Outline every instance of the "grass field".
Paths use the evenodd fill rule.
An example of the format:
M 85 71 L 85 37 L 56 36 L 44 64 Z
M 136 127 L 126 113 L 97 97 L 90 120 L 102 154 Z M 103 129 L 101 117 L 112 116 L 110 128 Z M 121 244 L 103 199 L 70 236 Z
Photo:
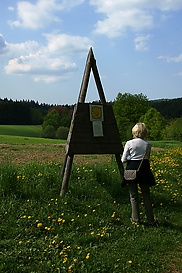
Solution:
M 144 273 L 148 272 L 155 273 L 182 272 L 182 241 L 181 237 L 182 225 L 181 219 L 182 203 L 181 171 L 182 157 L 182 148 L 178 142 L 156 143 L 151 156 L 151 167 L 156 178 L 157 185 L 152 188 L 152 195 L 155 215 L 159 222 L 159 226 L 152 228 L 147 226 L 142 199 L 140 209 L 142 223 L 134 226 L 130 221 L 131 208 L 130 207 L 127 188 L 121 189 L 119 173 L 113 157 L 109 155 L 97 157 L 98 155 L 75 157 L 69 184 L 68 191 L 64 197 L 60 198 L 59 193 L 61 186 L 61 169 L 64 156 L 64 143 L 47 143 L 35 142 L 30 138 L 28 143 L 21 144 L 15 136 L 14 142 L 1 143 L 0 188 L 1 219 L 0 264 L 0 271 L 4 273 L 62 272 L 89 273 L 95 272 L 108 273 L 134 273 L 139 272 Z M 2 155 L 7 151 L 16 158 L 15 162 Z M 18 158 L 24 158 L 25 160 L 16 164 Z M 37 157 L 32 159 L 31 155 L 36 152 Z M 42 157 L 43 152 L 47 157 Z
M 0 135 L 6 135 L 19 136 L 36 137 L 40 137 L 42 129 L 42 126 L 40 125 L 33 126 L 27 125 L 0 125 Z

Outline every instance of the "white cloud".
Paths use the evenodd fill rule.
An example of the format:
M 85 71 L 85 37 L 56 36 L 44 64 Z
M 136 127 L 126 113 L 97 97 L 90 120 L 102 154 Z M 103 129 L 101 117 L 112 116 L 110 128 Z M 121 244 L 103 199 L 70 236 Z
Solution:
M 149 49 L 148 44 L 148 42 L 151 36 L 152 35 L 149 34 L 145 35 L 136 35 L 136 38 L 134 39 L 135 47 L 136 51 L 147 51 Z
M 47 44 L 45 46 L 41 46 L 38 42 L 34 41 L 28 41 L 24 43 L 20 43 L 16 44 L 7 43 L 7 47 L 6 56 L 10 59 L 4 69 L 7 74 L 25 75 L 26 74 L 31 75 L 34 81 L 42 81 L 46 83 L 60 80 L 61 79 L 68 79 L 71 73 L 77 69 L 77 66 L 74 60 L 74 52 L 84 53 L 88 51 L 89 47 L 93 45 L 93 42 L 89 38 L 80 36 L 74 36 L 63 34 L 56 35 L 52 34 L 44 34 L 47 40 Z
M 14 11 L 14 7 L 10 6 L 8 8 L 9 11 Z
M 17 44 L 9 43 L 7 41 L 7 55 L 13 58 L 22 55 L 26 55 L 30 53 L 30 52 L 33 53 L 38 52 L 40 49 L 40 44 L 36 41 L 31 40 L 33 41 L 28 41 L 21 43 L 15 43 Z
M 0 54 L 4 53 L 6 49 L 7 46 L 5 41 L 2 35 L 0 33 Z
M 38 55 L 40 54 L 33 55 L 31 54 L 27 56 L 21 56 L 17 58 L 10 60 L 7 66 L 5 66 L 5 70 L 7 74 L 11 74 L 24 75 L 26 74 L 31 75 L 34 81 L 43 81 L 46 83 L 58 80 L 64 76 L 65 78 L 67 73 L 76 70 L 76 64 L 73 62 L 69 61 L 63 57 L 64 58 L 53 58 L 49 57 L 48 59 L 46 55 Z
M 30 71 L 31 66 L 28 64 L 23 62 L 25 61 L 23 59 L 26 57 L 20 57 L 19 59 L 15 58 L 15 59 L 10 60 L 7 66 L 5 66 L 5 70 L 7 74 L 17 73 L 18 74 L 22 74 L 27 72 Z
M 94 33 L 98 34 L 102 34 L 106 35 L 110 38 L 117 37 L 123 34 L 127 29 L 131 29 L 134 31 L 140 31 L 142 30 L 151 28 L 153 25 L 153 19 L 151 15 L 147 14 L 141 10 L 133 8 L 134 9 L 121 10 L 123 9 L 117 10 L 112 13 L 109 12 L 106 19 L 102 21 L 98 21 L 95 27 Z
M 165 56 L 160 56 L 157 58 L 165 61 L 168 63 L 178 63 L 182 62 L 182 54 L 179 54 L 179 55 L 175 57 Z M 180 72 L 174 75 L 175 76 L 180 76 L 181 77 L 182 76 L 182 72 Z
M 182 62 L 182 54 L 179 54 L 179 55 L 175 57 L 165 56 L 159 56 L 158 59 L 160 59 L 164 60 L 169 63 L 170 62 L 172 62 L 177 63 Z
M 56 54 L 61 52 L 68 53 L 72 53 L 84 51 L 88 51 L 88 50 L 92 45 L 93 47 L 93 41 L 87 37 L 80 36 L 76 36 L 64 34 L 57 34 L 59 35 L 51 34 L 45 34 L 46 40 L 47 38 L 49 52 L 54 53 Z
M 154 25 L 155 18 L 154 17 L 155 10 L 159 10 L 162 14 L 168 11 L 172 11 L 177 10 L 182 8 L 182 1 L 180 0 L 126 0 L 109 0 L 105 1 L 101 0 L 90 0 L 90 4 L 94 6 L 97 12 L 103 14 L 103 19 L 98 21 L 95 26 L 94 32 L 97 34 L 102 34 L 107 36 L 111 38 L 119 36 L 123 34 L 128 29 L 132 30 L 132 31 L 136 32 L 152 28 Z
M 9 24 L 13 27 L 17 27 L 28 28 L 36 30 L 42 28 L 44 28 L 53 22 L 60 22 L 61 20 L 60 18 L 56 16 L 56 12 L 59 11 L 72 8 L 83 3 L 85 1 L 83 0 L 66 0 L 62 1 L 56 0 L 36 0 L 38 1 L 34 4 L 30 3 L 32 2 L 24 1 L 18 2 L 17 7 L 17 20 L 13 21 L 9 21 Z

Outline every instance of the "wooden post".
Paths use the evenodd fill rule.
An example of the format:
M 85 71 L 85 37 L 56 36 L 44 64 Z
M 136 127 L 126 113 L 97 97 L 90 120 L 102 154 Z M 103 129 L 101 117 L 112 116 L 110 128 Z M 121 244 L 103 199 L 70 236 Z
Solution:
M 78 102 L 84 103 L 83 102 L 85 101 L 86 93 L 88 85 L 91 69 L 91 57 L 93 53 L 91 47 L 87 58 L 87 59 L 85 68 L 83 77 L 79 95 Z
M 90 49 L 87 59 L 83 77 L 79 95 L 78 102 L 82 103 L 85 101 L 86 93 L 88 86 L 89 79 L 91 70 L 91 57 L 93 54 L 92 49 Z M 67 190 L 70 176 L 73 159 L 74 155 L 69 155 L 67 152 L 65 159 L 62 170 L 63 179 L 62 184 L 61 193 L 60 191 L 60 196 L 63 196 Z M 76 105 L 73 114 L 70 130 L 71 132 L 73 127 L 76 110 Z M 70 137 L 71 133 L 70 131 L 69 133 L 68 139 Z
M 67 162 L 68 154 L 66 152 L 66 154 L 62 168 L 62 176 L 64 176 L 66 166 Z
M 93 55 L 92 65 L 92 69 L 94 77 L 97 87 L 99 94 L 100 99 L 102 104 L 106 104 L 106 101 L 102 85 L 99 75 L 98 70 L 96 64 L 96 59 L 95 61 L 94 57 Z
M 67 190 L 68 186 L 69 179 L 71 171 L 71 169 L 74 155 L 73 157 L 73 155 L 69 156 L 68 154 L 65 167 L 63 179 L 62 184 L 60 195 L 61 196 L 63 196 Z

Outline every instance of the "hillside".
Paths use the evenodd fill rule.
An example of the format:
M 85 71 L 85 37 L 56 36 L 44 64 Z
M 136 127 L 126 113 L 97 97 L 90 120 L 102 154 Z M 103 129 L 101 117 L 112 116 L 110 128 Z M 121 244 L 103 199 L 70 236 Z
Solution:
M 178 118 L 182 117 L 182 98 L 177 98 L 173 99 L 165 99 L 153 100 L 149 101 L 149 105 L 154 108 L 164 116 L 165 118 L 170 119 Z

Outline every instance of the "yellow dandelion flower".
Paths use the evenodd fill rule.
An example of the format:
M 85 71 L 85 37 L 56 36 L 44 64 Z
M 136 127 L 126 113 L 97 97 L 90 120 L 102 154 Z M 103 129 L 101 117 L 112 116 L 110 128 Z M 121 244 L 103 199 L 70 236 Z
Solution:
M 73 267 L 73 265 L 71 265 L 68 267 L 68 272 L 71 272 L 72 269 Z M 70 271 L 69 270 L 70 270 Z
M 68 259 L 66 256 L 63 261 L 63 263 L 66 263 Z
M 37 223 L 37 227 L 40 227 L 44 224 L 41 223 Z
M 45 229 L 49 231 L 51 228 L 49 227 L 45 227 Z
M 132 264 L 132 260 L 129 260 L 128 263 L 131 264 Z
M 90 257 L 90 253 L 87 253 L 86 258 L 87 259 L 91 258 Z

